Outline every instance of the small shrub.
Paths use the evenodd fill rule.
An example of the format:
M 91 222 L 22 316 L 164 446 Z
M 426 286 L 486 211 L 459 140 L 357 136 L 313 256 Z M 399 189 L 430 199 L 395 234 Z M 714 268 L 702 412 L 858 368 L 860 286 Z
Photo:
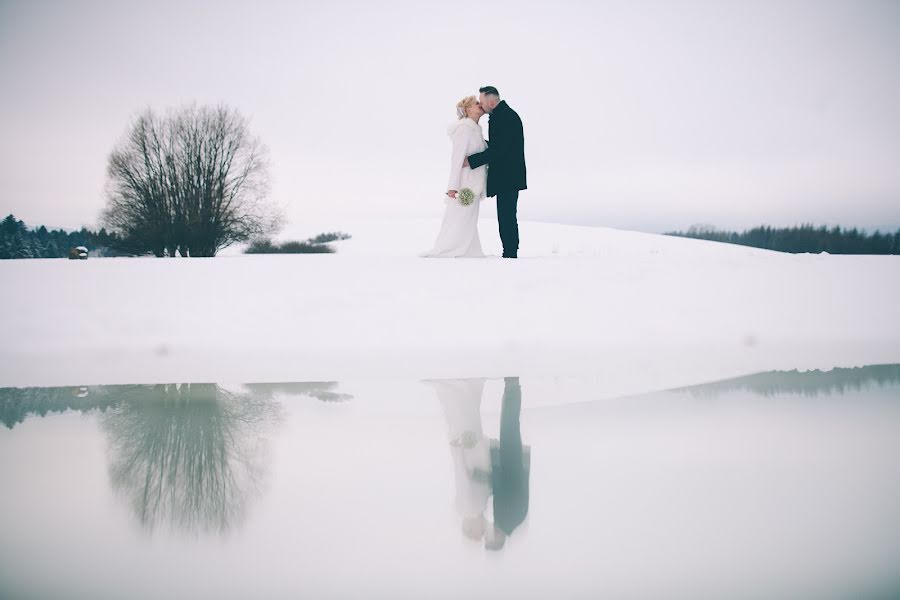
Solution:
M 264 239 L 254 240 L 243 253 L 250 254 L 332 254 L 337 251 L 323 242 L 316 240 L 327 239 L 331 241 L 338 239 L 330 236 L 346 236 L 339 239 L 348 239 L 350 236 L 345 233 L 338 234 L 330 233 L 324 233 L 317 236 L 301 242 L 296 241 L 277 244 L 268 239 Z
M 334 253 L 335 249 L 324 244 L 314 244 L 307 241 L 289 241 L 278 246 L 277 253 Z
M 309 239 L 308 242 L 315 244 L 322 244 L 342 240 L 351 239 L 351 235 L 341 232 L 332 232 L 328 233 L 323 233 Z
M 276 248 L 271 241 L 267 239 L 261 239 L 257 240 L 254 240 L 245 251 L 245 253 L 258 254 L 265 254 L 278 252 Z

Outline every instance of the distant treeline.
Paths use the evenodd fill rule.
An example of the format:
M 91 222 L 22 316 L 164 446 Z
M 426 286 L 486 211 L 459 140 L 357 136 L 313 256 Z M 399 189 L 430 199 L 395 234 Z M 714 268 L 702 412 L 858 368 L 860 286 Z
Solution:
M 694 225 L 685 232 L 680 231 L 665 233 L 669 235 L 722 242 L 792 253 L 815 253 L 826 252 L 830 254 L 873 254 L 877 255 L 900 254 L 900 229 L 893 233 L 883 233 L 879 231 L 869 234 L 856 228 L 846 230 L 839 227 L 828 228 L 824 226 L 816 227 L 812 223 L 789 228 L 775 228 L 768 226 L 761 226 L 740 233 L 723 231 L 707 225 Z
M 17 220 L 11 213 L 0 224 L 0 259 L 23 258 L 61 258 L 68 257 L 70 247 L 86 246 L 93 256 L 124 256 L 131 255 L 124 246 L 121 239 L 114 233 L 108 233 L 103 227 L 98 231 L 92 231 L 83 227 L 79 230 L 68 232 L 62 229 L 48 230 L 45 226 L 29 229 L 23 221 Z
M 69 250 L 74 247 L 83 246 L 87 247 L 91 256 L 133 256 L 151 254 L 145 250 L 141 252 L 128 241 L 115 233 L 109 233 L 105 228 L 95 231 L 82 227 L 79 231 L 49 230 L 44 226 L 29 229 L 24 222 L 9 214 L 0 224 L 0 259 L 31 258 L 64 258 L 69 256 Z M 336 241 L 350 239 L 351 235 L 341 232 L 321 233 L 304 241 L 293 241 L 277 244 L 266 238 L 255 240 L 246 248 L 245 253 L 335 253 L 335 248 L 327 244 Z

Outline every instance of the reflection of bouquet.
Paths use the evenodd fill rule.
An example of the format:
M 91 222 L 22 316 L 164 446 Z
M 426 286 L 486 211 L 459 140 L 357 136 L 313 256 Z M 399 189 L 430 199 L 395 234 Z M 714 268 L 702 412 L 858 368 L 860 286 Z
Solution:
M 458 194 L 458 199 L 461 205 L 466 206 L 470 205 L 473 203 L 475 196 L 474 192 L 468 188 L 462 188 Z

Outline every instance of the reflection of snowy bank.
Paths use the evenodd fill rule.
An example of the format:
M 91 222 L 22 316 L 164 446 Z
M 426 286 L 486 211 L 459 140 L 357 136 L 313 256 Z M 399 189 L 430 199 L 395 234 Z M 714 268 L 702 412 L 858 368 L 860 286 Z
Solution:
M 344 229 L 354 238 L 336 243 L 337 255 L 232 255 L 209 260 L 99 259 L 75 265 L 63 260 L 2 261 L 0 276 L 14 293 L 0 297 L 0 319 L 6 340 L 0 350 L 0 385 L 52 385 L 178 381 L 299 381 L 378 377 L 441 378 L 516 375 L 595 375 L 611 395 L 686 385 L 761 371 L 841 367 L 900 362 L 900 319 L 894 318 L 896 297 L 900 297 L 900 257 L 789 255 L 709 242 L 595 228 L 523 223 L 521 258 L 517 263 L 499 259 L 426 261 L 414 256 L 432 242 L 437 222 L 398 222 L 387 224 L 313 224 L 314 230 Z M 487 253 L 495 252 L 495 222 L 480 223 Z M 58 289 L 76 290 L 81 302 L 59 302 Z
M 518 392 L 512 379 L 423 382 L 413 380 L 252 386 L 258 399 L 280 404 L 283 417 L 273 429 L 234 403 L 210 386 L 161 386 L 161 401 L 142 403 L 124 387 L 89 389 L 87 398 L 32 390 L 26 397 L 52 413 L 0 431 L 0 464 L 6 520 L 0 540 L 5 598 L 242 598 L 395 597 L 433 598 L 532 597 L 724 598 L 737 588 L 752 598 L 895 598 L 900 527 L 900 386 L 895 365 L 824 373 L 777 373 L 713 384 L 720 390 L 703 398 L 682 390 L 591 402 L 602 390 L 590 381 L 520 378 Z M 531 447 L 527 515 L 496 556 L 485 557 L 484 548 L 499 519 L 481 474 L 495 466 L 476 440 L 503 436 L 511 402 L 521 397 L 520 442 Z M 166 484 L 145 509 L 159 529 L 150 541 L 138 527 L 134 490 L 141 479 L 179 481 L 157 457 L 199 476 L 196 465 L 176 453 L 185 448 L 242 481 L 244 455 L 203 448 L 203 437 L 253 447 L 256 432 L 269 439 L 269 452 L 248 469 L 266 468 L 263 494 L 239 496 L 244 487 L 199 481 L 173 494 Z M 58 414 L 54 406 L 96 398 L 97 410 L 80 403 L 83 414 Z M 354 397 L 338 404 L 315 399 L 320 390 Z M 109 477 L 126 461 L 138 465 L 121 483 Z M 244 519 L 239 526 L 212 510 L 223 506 Z M 833 388 L 845 392 L 815 397 L 802 392 Z M 138 448 L 121 448 L 118 439 L 128 436 Z M 65 566 L 48 578 L 47 564 Z M 166 535 L 172 525 L 189 536 Z M 119 402 L 100 402 L 108 390 Z M 234 535 L 220 536 L 220 523 Z M 238 500 L 221 500 L 236 491 Z

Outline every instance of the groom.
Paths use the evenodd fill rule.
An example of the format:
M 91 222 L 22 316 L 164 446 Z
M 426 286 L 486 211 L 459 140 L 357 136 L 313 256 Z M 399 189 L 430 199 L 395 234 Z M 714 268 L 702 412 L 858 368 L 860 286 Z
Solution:
M 503 243 L 503 258 L 516 258 L 519 245 L 519 237 L 517 219 L 517 206 L 519 191 L 526 189 L 526 168 L 524 156 L 524 139 L 522 122 L 518 114 L 501 99 L 497 88 L 490 86 L 480 88 L 480 102 L 484 111 L 489 114 L 489 147 L 482 152 L 468 156 L 464 164 L 474 169 L 488 163 L 487 186 L 487 195 L 491 197 L 496 196 L 500 238 Z

